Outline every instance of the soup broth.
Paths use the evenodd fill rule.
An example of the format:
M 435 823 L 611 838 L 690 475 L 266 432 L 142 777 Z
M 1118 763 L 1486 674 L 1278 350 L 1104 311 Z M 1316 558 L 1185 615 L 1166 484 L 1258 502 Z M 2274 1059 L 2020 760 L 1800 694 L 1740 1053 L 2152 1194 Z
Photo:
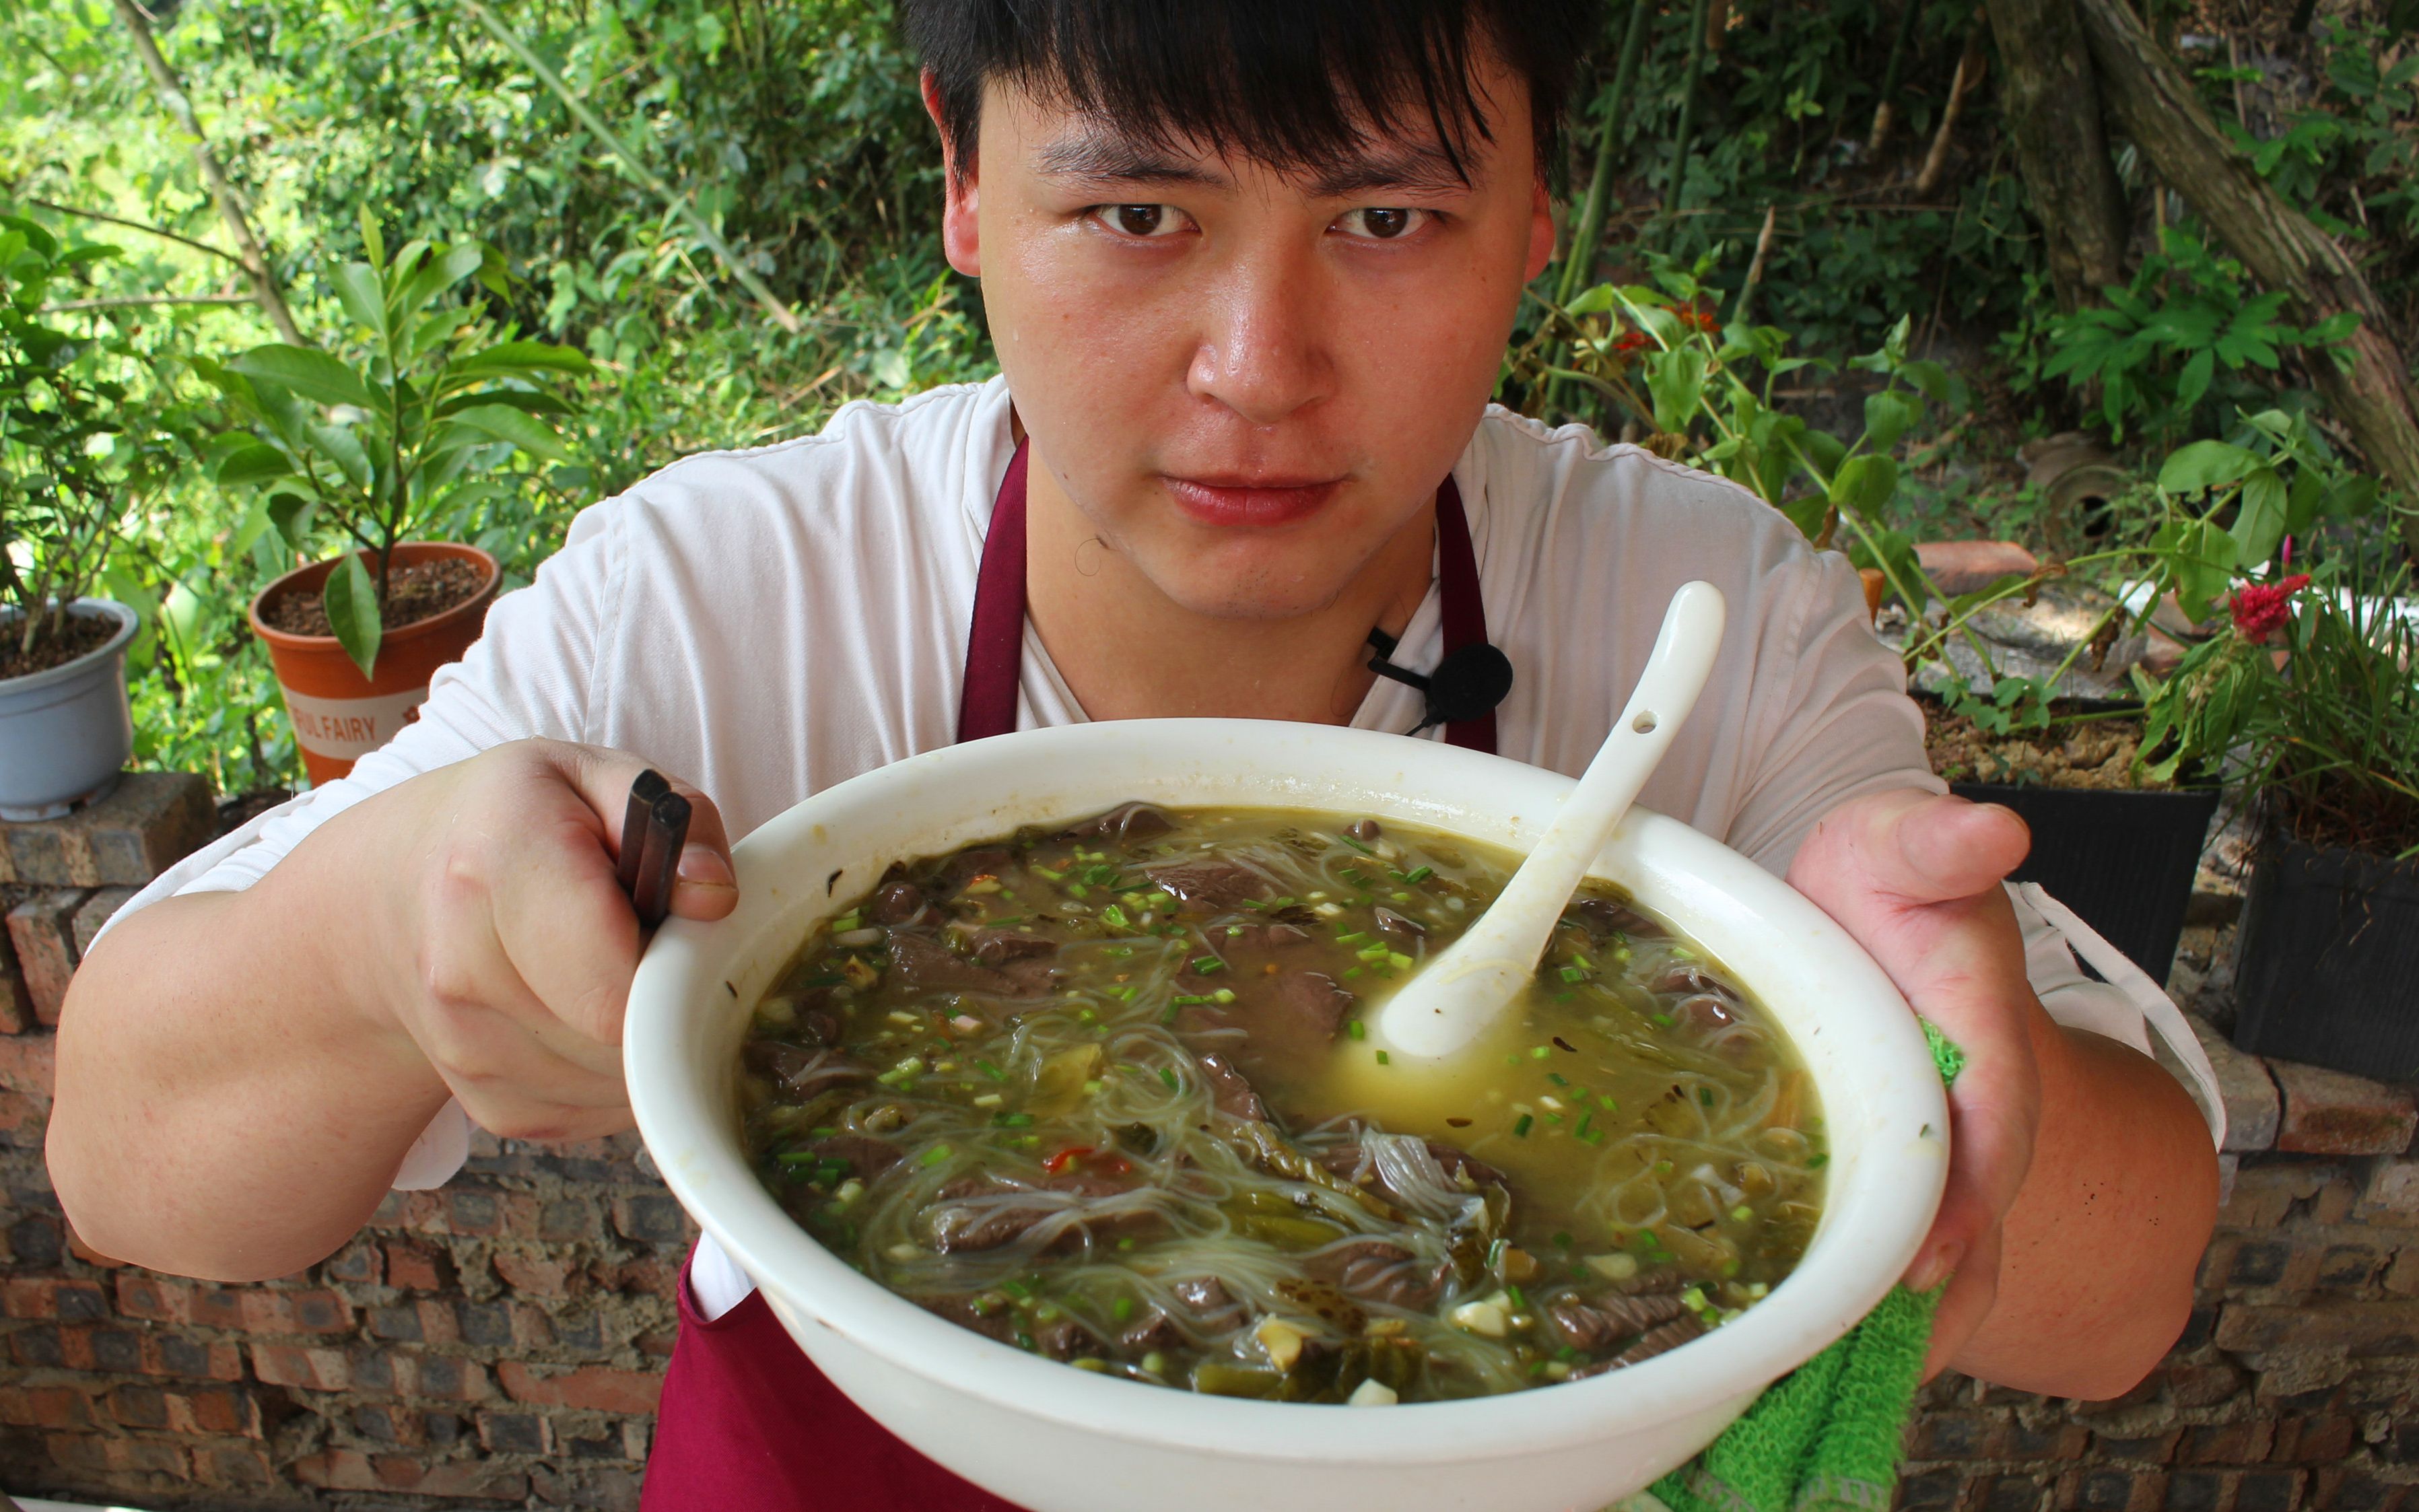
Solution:
M 811 936 L 758 1009 L 742 1057 L 747 1144 L 765 1186 L 817 1240 L 886 1288 L 968 1329 L 1079 1367 L 1168 1386 L 1272 1399 L 1373 1403 L 1473 1396 L 1576 1379 L 1639 1363 L 1736 1318 L 1791 1273 L 1818 1218 L 1825 1149 L 1810 1081 L 1780 1030 L 1712 962 L 1609 887 L 1591 883 L 1564 913 L 1533 987 L 1491 1038 L 1444 1066 L 1389 1057 L 1371 1033 L 1379 1005 L 1491 903 L 1518 859 L 1494 848 L 1388 822 L 1279 810 L 1170 810 L 1132 803 L 1084 822 L 910 862 Z

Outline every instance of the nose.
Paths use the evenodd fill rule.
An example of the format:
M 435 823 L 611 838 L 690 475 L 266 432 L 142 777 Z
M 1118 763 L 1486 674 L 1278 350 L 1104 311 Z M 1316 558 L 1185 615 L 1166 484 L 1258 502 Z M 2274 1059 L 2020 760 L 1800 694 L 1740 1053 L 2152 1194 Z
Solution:
M 1275 425 L 1331 396 L 1337 378 L 1328 326 L 1336 301 L 1322 295 L 1317 258 L 1264 249 L 1253 255 L 1237 257 L 1206 294 L 1199 342 L 1188 373 L 1188 387 L 1194 395 L 1214 401 L 1255 426 Z

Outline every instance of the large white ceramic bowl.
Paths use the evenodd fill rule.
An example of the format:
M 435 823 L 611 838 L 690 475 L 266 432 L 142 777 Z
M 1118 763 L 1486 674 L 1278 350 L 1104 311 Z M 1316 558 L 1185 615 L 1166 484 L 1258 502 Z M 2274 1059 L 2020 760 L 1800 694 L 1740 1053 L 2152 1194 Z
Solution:
M 1768 1383 L 1841 1335 L 1876 1303 L 1910 1261 L 1939 1201 L 1947 1165 L 1945 1096 L 1918 1024 L 1883 972 L 1813 905 L 1739 855 L 1666 817 L 1633 810 L 1595 867 L 1718 958 L 1785 1026 L 1816 1078 L 1832 1151 L 1828 1204 L 1798 1270 L 1756 1308 L 1700 1341 L 1636 1366 L 1582 1381 L 1478 1400 L 1357 1409 L 1219 1398 L 1108 1380 L 993 1342 L 896 1297 L 818 1245 L 781 1211 L 750 1171 L 740 1144 L 735 1060 L 752 1009 L 812 925 L 870 888 L 889 864 L 1142 798 L 1164 804 L 1297 808 L 1394 818 L 1525 851 L 1571 782 L 1557 775 L 1446 745 L 1363 731 L 1247 720 L 1113 721 L 1022 733 L 923 754 L 827 789 L 758 829 L 734 850 L 743 902 L 719 924 L 670 923 L 643 957 L 631 995 L 624 1046 L 631 1099 L 645 1140 L 677 1198 L 756 1281 L 796 1342 L 842 1390 L 887 1427 L 954 1472 L 1035 1512 L 1587 1512 L 1643 1486 L 1704 1446 Z

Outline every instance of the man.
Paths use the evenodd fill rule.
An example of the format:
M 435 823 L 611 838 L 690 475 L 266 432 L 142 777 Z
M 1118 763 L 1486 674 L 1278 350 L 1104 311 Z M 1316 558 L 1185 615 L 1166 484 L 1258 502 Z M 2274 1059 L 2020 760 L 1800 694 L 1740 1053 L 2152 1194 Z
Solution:
M 1415 728 L 1420 700 L 1366 669 L 1373 626 L 1418 668 L 1441 655 L 1437 561 L 1468 529 L 1487 635 L 1518 671 L 1497 721 L 1502 754 L 1574 773 L 1634 682 L 1671 590 L 1693 577 L 1723 589 L 1732 619 L 1708 690 L 1644 797 L 1787 875 L 1852 932 L 1971 1060 L 1956 1088 L 1952 1190 L 1908 1281 L 1949 1285 L 1933 1359 L 2026 1390 L 2103 1397 L 2131 1387 L 2179 1333 L 2214 1208 L 2214 1158 L 2192 1101 L 2148 1057 L 2141 1022 L 2041 937 L 2034 969 L 2002 879 L 2027 843 L 2013 815 L 1938 795 L 1895 661 L 1866 628 L 1854 575 L 1738 489 L 1570 428 L 1553 432 L 1486 407 L 1520 294 L 1554 243 L 1543 167 L 1588 14 L 1570 0 L 906 0 L 947 164 L 946 250 L 982 287 L 1004 379 L 841 412 L 821 437 L 686 461 L 585 514 L 532 587 L 497 603 L 482 644 L 439 681 L 419 722 L 355 771 L 163 878 L 91 951 L 63 1018 L 50 1160 L 63 1205 L 88 1243 L 150 1267 L 231 1279 L 286 1274 L 337 1249 L 394 1183 L 450 1175 L 470 1120 L 511 1138 L 581 1139 L 628 1126 L 616 1041 L 639 930 L 612 878 L 624 795 L 647 764 L 693 781 L 698 817 L 672 905 L 684 918 L 720 918 L 735 901 L 725 841 L 829 783 L 958 736 L 978 563 L 1021 444 L 1027 622 L 1004 685 L 1022 723 L 1200 714 Z M 648 1505 L 996 1506 L 857 1420 L 771 1327 L 729 1260 L 701 1250 L 661 1415 Z

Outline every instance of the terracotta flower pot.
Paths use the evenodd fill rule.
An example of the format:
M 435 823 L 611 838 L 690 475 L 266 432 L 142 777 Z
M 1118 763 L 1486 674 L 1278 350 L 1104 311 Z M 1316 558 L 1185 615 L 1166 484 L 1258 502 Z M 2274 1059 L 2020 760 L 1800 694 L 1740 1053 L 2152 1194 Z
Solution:
M 261 591 L 247 611 L 252 628 L 268 645 L 309 776 L 316 786 L 347 776 L 356 760 L 381 747 L 415 717 L 436 670 L 459 658 L 479 637 L 501 578 L 498 564 L 490 555 L 471 546 L 439 541 L 398 543 L 392 558 L 394 566 L 451 557 L 470 562 L 483 573 L 483 585 L 472 597 L 424 620 L 385 630 L 376 659 L 374 676 L 364 678 L 334 636 L 299 636 L 273 628 L 263 620 L 262 606 L 290 592 L 317 595 L 339 558 L 318 563 L 285 575 Z

